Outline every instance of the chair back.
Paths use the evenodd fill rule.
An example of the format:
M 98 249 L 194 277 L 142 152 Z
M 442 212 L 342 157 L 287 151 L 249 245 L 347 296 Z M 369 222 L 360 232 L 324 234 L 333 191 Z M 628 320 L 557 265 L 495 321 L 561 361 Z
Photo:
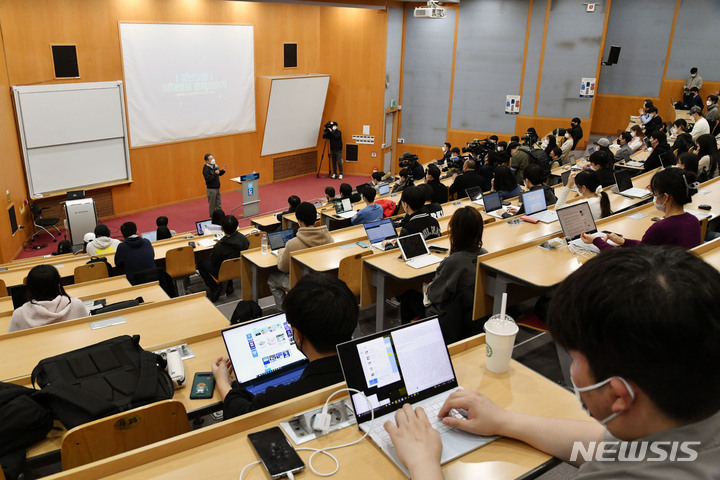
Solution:
M 4 280 L 0 279 L 0 297 L 9 296 L 8 291 L 5 283 Z
M 341 280 L 345 282 L 348 287 L 356 297 L 360 295 L 361 279 L 362 257 L 369 255 L 373 252 L 369 248 L 368 250 L 343 258 L 339 264 L 338 277 Z
M 74 283 L 80 283 L 88 281 L 101 279 L 109 277 L 108 267 L 106 262 L 94 262 L 76 267 L 74 271 Z
M 262 236 L 264 232 L 260 231 L 256 231 L 251 233 L 246 236 L 249 242 L 249 249 L 260 248 L 261 244 Z
M 217 283 L 228 281 L 237 278 L 241 277 L 241 258 L 240 257 L 224 260 L 220 268 L 217 279 Z
M 196 269 L 194 250 L 190 245 L 171 249 L 167 251 L 165 259 L 167 272 L 173 279 L 190 276 L 195 273 Z
M 125 452 L 188 432 L 189 423 L 184 405 L 178 400 L 165 400 L 97 420 L 74 428 L 67 432 L 63 438 L 61 448 L 61 458 L 63 471 Z
M 42 216 L 42 210 L 36 203 L 32 203 L 31 205 L 30 203 L 30 209 L 32 214 L 34 218 L 41 218 Z

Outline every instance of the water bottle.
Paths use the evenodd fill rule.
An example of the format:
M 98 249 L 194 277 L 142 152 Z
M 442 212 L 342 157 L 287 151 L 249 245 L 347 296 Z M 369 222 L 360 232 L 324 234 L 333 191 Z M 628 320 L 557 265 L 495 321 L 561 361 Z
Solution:
M 261 241 L 261 253 L 263 254 L 267 254 L 268 252 L 268 243 L 267 234 L 263 233 Z

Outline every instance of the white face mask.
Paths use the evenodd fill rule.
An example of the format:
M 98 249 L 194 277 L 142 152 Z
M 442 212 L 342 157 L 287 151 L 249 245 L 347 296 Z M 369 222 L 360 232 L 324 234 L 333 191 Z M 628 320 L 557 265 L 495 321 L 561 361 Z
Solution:
M 566 140 L 568 138 L 570 138 L 570 134 L 568 133 L 566 133 L 565 136 Z
M 498 146 L 497 149 L 498 153 L 500 151 L 503 151 L 503 148 L 500 146 Z
M 676 127 L 672 127 L 671 130 L 671 132 L 674 136 L 677 132 L 677 128 Z
M 665 212 L 666 208 L 666 203 L 660 204 L 657 202 L 658 198 L 659 197 L 655 196 L 653 198 L 653 203 L 656 209 L 661 212 Z
M 631 137 L 634 137 L 632 138 L 636 137 L 636 134 L 633 130 L 631 133 Z
M 707 106 L 711 106 L 712 104 L 713 103 L 709 100 L 707 100 L 706 103 Z
M 337 126 L 333 125 L 332 130 L 335 131 L 337 130 Z
M 217 164 L 216 163 L 215 159 L 213 159 L 209 162 L 213 165 Z
M 691 74 L 691 77 L 695 78 L 697 74 Z
M 448 151 L 447 150 L 447 149 L 444 145 L 442 148 L 443 153 L 444 152 Z
M 617 376 L 615 377 L 611 377 L 605 380 L 586 387 L 577 387 L 571 377 L 571 381 L 575 395 L 582 409 L 587 413 L 592 416 L 582 400 L 580 393 L 597 389 L 607 384 L 614 378 L 618 379 L 625 385 L 630 395 L 632 401 L 636 398 L 634 392 L 626 380 L 621 377 Z M 620 410 L 601 420 L 597 420 L 603 425 L 605 425 L 623 412 L 623 410 Z
M 542 149 L 547 148 L 547 147 L 549 143 L 548 141 L 544 141 L 541 143 Z

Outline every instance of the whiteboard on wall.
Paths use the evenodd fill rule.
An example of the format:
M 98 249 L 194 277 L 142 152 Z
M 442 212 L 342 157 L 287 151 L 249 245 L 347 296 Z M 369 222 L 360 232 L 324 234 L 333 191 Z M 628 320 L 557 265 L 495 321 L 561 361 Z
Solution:
M 322 126 L 322 118 L 330 79 L 329 75 L 306 75 L 302 76 L 290 76 L 268 77 L 272 80 L 261 154 L 263 156 L 284 152 L 298 150 L 317 146 L 318 136 Z
M 18 125 L 30 196 L 36 198 L 55 192 L 87 188 L 100 184 L 120 181 L 131 180 L 122 81 L 25 86 L 13 86 L 13 92 Z

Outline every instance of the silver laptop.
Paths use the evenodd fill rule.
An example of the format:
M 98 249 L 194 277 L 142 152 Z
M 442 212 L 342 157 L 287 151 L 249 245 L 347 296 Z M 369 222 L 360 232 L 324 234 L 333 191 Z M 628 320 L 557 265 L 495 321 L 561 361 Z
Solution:
M 379 184 L 378 185 L 378 195 L 386 195 L 390 193 L 390 185 L 387 183 L 381 183 Z
M 540 189 L 528 191 L 521 194 L 522 203 L 525 211 L 525 215 L 535 218 L 544 223 L 551 223 L 558 220 L 557 213 L 553 210 L 548 210 L 545 196 L 544 189 L 540 188 Z
M 430 254 L 424 239 L 421 233 L 413 234 L 398 238 L 398 243 L 402 253 L 403 258 L 408 266 L 418 269 L 443 261 L 440 257 Z
M 262 393 L 270 386 L 286 385 L 299 379 L 308 361 L 295 345 L 291 327 L 287 322 L 284 314 L 278 314 L 233 326 L 222 331 L 222 336 L 239 385 L 254 394 Z
M 466 189 L 466 193 L 470 201 L 475 204 L 482 205 L 482 200 L 483 194 L 481 186 L 474 186 Z
M 334 206 L 337 215 L 344 219 L 352 218 L 356 213 L 353 208 L 350 198 L 343 198 L 343 199 L 335 201 Z
M 501 199 L 498 192 L 489 192 L 481 196 L 485 212 L 489 215 L 498 218 L 510 218 L 513 214 L 507 211 L 507 209 L 503 208 Z
M 276 232 L 268 233 L 268 243 L 271 249 L 271 253 L 276 256 L 278 256 L 278 250 L 285 247 L 288 241 L 293 238 L 295 234 L 293 229 L 287 229 Z
M 614 172 L 618 193 L 624 196 L 632 198 L 643 198 L 651 195 L 651 192 L 643 188 L 634 187 L 629 172 L 625 170 L 618 170 Z
M 599 253 L 599 249 L 592 244 L 585 244 L 581 238 L 581 234 L 584 233 L 595 236 L 598 234 L 595 222 L 588 202 L 584 201 L 580 201 L 566 207 L 556 210 L 565 239 L 569 247 L 572 245 L 573 247 L 595 253 Z
M 397 232 L 390 219 L 388 218 L 377 221 L 363 224 L 366 234 L 370 243 L 373 247 L 382 249 L 383 247 L 382 243 L 386 240 L 397 238 Z
M 478 436 L 447 427 L 437 417 L 438 411 L 450 394 L 459 388 L 450 357 L 441 330 L 438 318 L 434 317 L 367 336 L 337 345 L 337 351 L 347 386 L 363 392 L 364 396 L 355 392 L 351 397 L 358 425 L 405 474 L 410 475 L 398 458 L 383 425 L 386 420 L 394 420 L 394 413 L 406 403 L 423 407 L 432 426 L 440 432 L 443 445 L 441 463 L 444 464 L 499 438 Z M 450 415 L 462 417 L 460 413 L 453 410 Z M 371 409 L 374 414 L 374 421 L 370 421 Z
M 149 241 L 153 242 L 157 240 L 157 234 L 156 230 L 152 230 L 154 231 L 145 232 L 141 234 L 142 238 L 148 239 Z

